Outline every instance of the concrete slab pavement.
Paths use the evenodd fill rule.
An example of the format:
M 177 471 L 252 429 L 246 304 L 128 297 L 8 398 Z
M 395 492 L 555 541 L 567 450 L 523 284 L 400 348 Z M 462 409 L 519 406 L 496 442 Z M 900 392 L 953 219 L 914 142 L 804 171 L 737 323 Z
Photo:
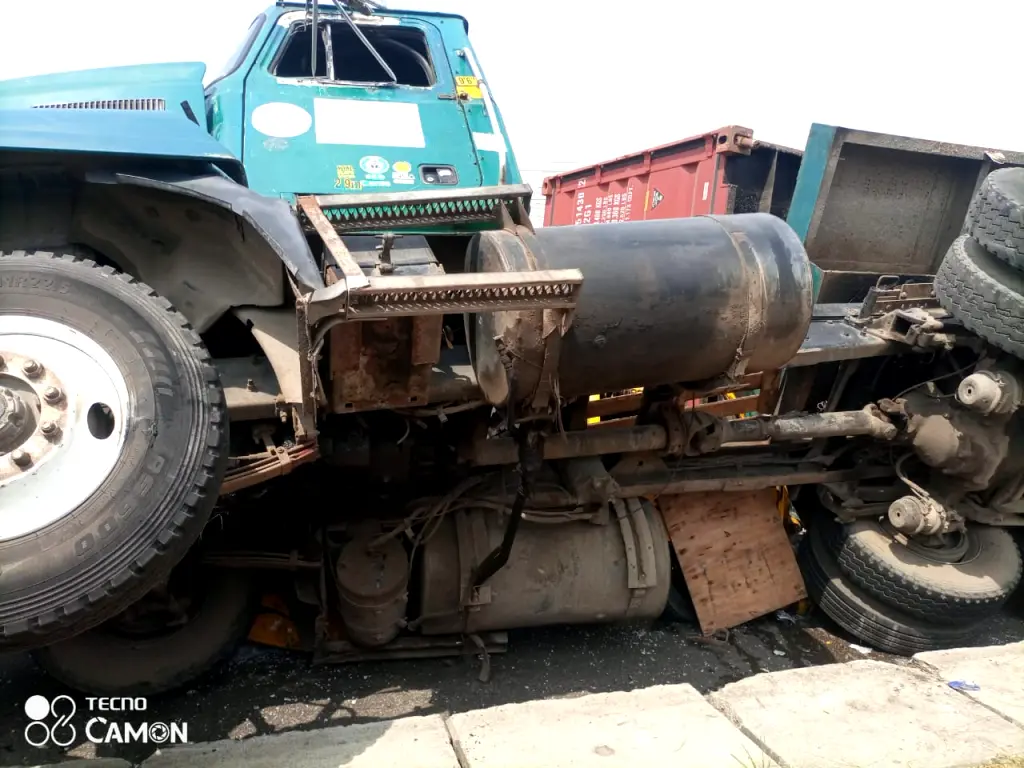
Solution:
M 658 686 L 635 691 L 594 694 L 574 698 L 536 701 L 506 705 L 451 716 L 448 721 L 450 735 L 465 768 L 591 768 L 632 768 L 639 765 L 676 765 L 691 768 L 718 768 L 722 766 L 752 765 L 765 768 L 776 766 L 752 740 L 735 728 L 689 684 Z
M 853 768 L 864 766 L 951 768 L 979 765 L 999 756 L 1024 755 L 1024 730 L 958 693 L 928 671 L 876 661 L 866 660 L 759 675 L 727 686 L 708 698 L 789 768 Z
M 437 715 L 327 728 L 315 731 L 292 732 L 256 737 L 240 741 L 228 740 L 203 744 L 178 746 L 159 752 L 142 764 L 147 768 L 383 768 L 389 766 L 416 768 L 460 768 L 449 738 L 443 718 Z
M 919 654 L 909 666 L 869 659 L 760 674 L 726 686 L 704 698 L 688 684 L 503 705 L 445 716 L 436 715 L 173 747 L 144 760 L 141 768 L 535 768 L 614 768 L 648 764 L 711 768 L 745 766 L 752 768 L 959 768 L 984 766 L 997 759 L 1024 759 L 1024 642 L 1006 645 Z M 125 761 L 107 759 L 80 763 L 85 768 L 127 768 Z M 952 679 L 976 682 L 980 690 L 964 694 L 947 685 Z
M 914 656 L 915 661 L 934 669 L 938 676 L 946 682 L 960 681 L 973 683 L 980 687 L 978 691 L 963 691 L 966 695 L 996 711 L 1024 728 L 1024 642 L 1007 645 L 958 649 L 920 653 Z

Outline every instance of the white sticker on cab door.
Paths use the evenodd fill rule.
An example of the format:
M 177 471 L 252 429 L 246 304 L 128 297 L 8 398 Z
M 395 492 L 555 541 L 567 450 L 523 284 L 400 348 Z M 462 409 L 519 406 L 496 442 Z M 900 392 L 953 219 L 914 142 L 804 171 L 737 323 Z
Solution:
M 426 144 L 418 104 L 412 103 L 365 101 L 336 98 L 315 98 L 314 104 L 316 142 L 320 144 L 370 146 L 379 147 L 425 148 Z

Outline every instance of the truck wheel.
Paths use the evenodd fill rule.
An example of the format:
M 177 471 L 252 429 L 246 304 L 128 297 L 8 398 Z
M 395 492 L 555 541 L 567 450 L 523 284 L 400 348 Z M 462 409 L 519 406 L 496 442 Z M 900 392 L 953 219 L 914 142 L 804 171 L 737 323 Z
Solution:
M 935 293 L 941 305 L 963 323 L 965 327 L 995 346 L 1024 360 L 1024 274 L 992 256 L 969 236 L 962 236 L 953 242 L 934 279 Z
M 1024 271 L 1024 168 L 1013 167 L 994 171 L 985 178 L 970 205 L 967 217 L 968 233 L 986 250 L 1016 268 Z
M 183 317 L 145 285 L 124 274 L 66 254 L 17 252 L 0 254 L 0 440 L 0 649 L 28 648 L 63 640 L 101 623 L 131 604 L 167 575 L 201 533 L 215 501 L 226 464 L 227 421 L 222 388 L 202 342 Z
M 844 575 L 828 547 L 823 521 L 819 518 L 811 527 L 799 550 L 798 559 L 804 575 L 808 592 L 824 613 L 843 629 L 875 649 L 898 655 L 909 656 L 919 652 L 954 647 L 964 642 L 971 634 L 974 625 L 954 627 L 932 625 L 878 601 L 852 584 Z
M 146 696 L 169 692 L 190 684 L 228 658 L 247 635 L 255 615 L 256 595 L 247 572 L 213 568 L 188 588 L 180 590 L 169 589 L 148 595 L 121 614 L 99 626 L 60 643 L 37 650 L 32 654 L 40 667 L 57 680 L 82 693 L 101 696 Z
M 875 520 L 861 520 L 842 527 L 836 538 L 836 557 L 843 572 L 857 585 L 878 599 L 906 613 L 930 622 L 952 625 L 980 620 L 994 613 L 1005 603 L 1021 581 L 1022 569 L 1021 555 L 1012 537 L 1005 530 L 984 526 L 970 526 L 956 545 L 957 551 L 950 549 L 932 551 L 912 539 L 908 542 L 885 525 Z

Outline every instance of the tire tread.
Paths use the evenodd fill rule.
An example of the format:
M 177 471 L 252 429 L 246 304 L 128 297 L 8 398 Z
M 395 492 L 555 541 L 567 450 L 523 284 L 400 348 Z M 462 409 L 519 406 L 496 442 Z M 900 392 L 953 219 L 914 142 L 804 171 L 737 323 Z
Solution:
M 995 346 L 1019 358 L 1024 359 L 1024 295 L 997 278 L 999 271 L 990 268 L 994 266 L 1009 270 L 1005 265 L 986 264 L 991 258 L 966 235 L 955 241 L 941 264 L 934 281 L 935 293 L 941 305 L 963 323 L 965 327 Z
M 1013 167 L 994 171 L 985 178 L 970 204 L 967 216 L 967 231 L 981 246 L 1016 269 L 1024 270 L 1024 168 Z
M 179 511 L 164 516 L 161 531 L 150 537 L 150 543 L 130 561 L 84 592 L 60 605 L 40 605 L 40 598 L 22 600 L 16 605 L 7 602 L 0 617 L 0 650 L 26 648 L 67 638 L 82 630 L 86 615 L 103 613 L 102 617 L 92 620 L 90 627 L 109 617 L 113 597 L 117 597 L 117 606 L 126 605 L 145 594 L 154 582 L 165 576 L 185 552 L 208 518 L 217 497 L 228 459 L 228 438 L 226 405 L 218 373 L 202 340 L 187 319 L 151 287 L 133 276 L 75 254 L 58 251 L 15 250 L 0 253 L 0 259 L 7 261 L 23 260 L 30 263 L 45 260 L 59 261 L 116 281 L 142 301 L 163 311 L 163 319 L 185 344 L 189 353 L 200 366 L 200 375 L 210 395 L 209 428 L 205 433 L 205 449 L 197 471 L 190 478 L 178 480 L 190 484 L 190 492 L 183 494 Z

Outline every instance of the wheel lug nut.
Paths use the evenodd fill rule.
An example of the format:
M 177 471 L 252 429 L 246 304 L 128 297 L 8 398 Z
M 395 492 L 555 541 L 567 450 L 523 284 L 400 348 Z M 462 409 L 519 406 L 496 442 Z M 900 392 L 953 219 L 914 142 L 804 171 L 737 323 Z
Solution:
M 46 420 L 41 423 L 40 428 L 41 431 L 44 435 L 51 436 L 57 432 L 57 425 L 54 421 Z
M 53 386 L 49 386 L 44 391 L 43 395 L 45 400 L 50 404 L 58 402 L 62 399 L 63 395 L 62 391 L 58 388 Z
M 10 452 L 11 459 L 15 465 L 21 468 L 27 468 L 32 462 L 31 455 L 20 449 Z
M 23 372 L 30 378 L 35 378 L 39 376 L 42 371 L 42 366 L 34 360 L 26 360 L 22 367 Z

